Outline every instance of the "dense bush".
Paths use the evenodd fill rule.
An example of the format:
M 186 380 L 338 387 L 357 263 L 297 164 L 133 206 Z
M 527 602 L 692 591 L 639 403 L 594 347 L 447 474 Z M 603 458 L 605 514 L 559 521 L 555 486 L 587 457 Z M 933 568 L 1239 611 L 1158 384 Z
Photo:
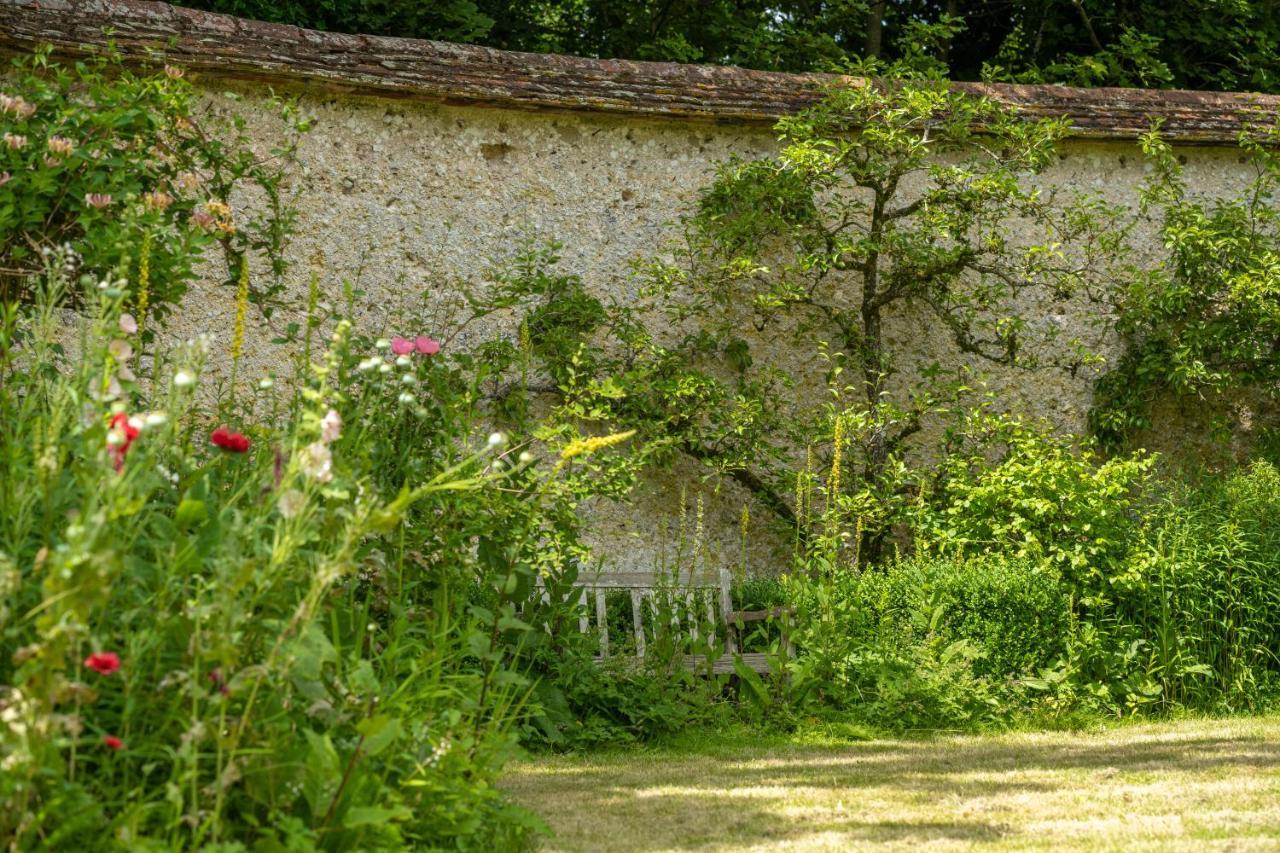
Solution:
M 281 175 L 309 121 L 286 102 L 281 104 L 284 132 L 272 153 L 252 150 L 237 118 L 229 124 L 201 114 L 197 96 L 179 68 L 167 65 L 162 72 L 130 71 L 115 54 L 87 58 L 71 66 L 58 64 L 44 52 L 16 59 L 0 90 L 0 300 L 21 297 L 31 277 L 42 272 L 49 250 L 68 245 L 79 271 L 95 282 L 105 276 L 123 276 L 131 308 L 145 334 L 149 317 L 162 321 L 194 279 L 195 267 L 214 243 L 225 250 L 229 280 L 235 282 L 246 255 L 260 255 L 270 274 L 269 283 L 254 288 L 254 298 L 268 312 L 285 268 L 284 246 L 292 216 Z M 231 193 L 249 188 L 265 201 L 255 212 L 234 210 Z M 80 279 L 73 275 L 65 298 L 75 305 L 85 296 Z
M 1280 535 L 1280 473 L 1271 463 L 1257 462 L 1250 467 L 1194 486 L 1180 486 L 1148 512 L 1140 545 L 1134 548 L 1124 572 L 1113 579 L 1114 605 L 1106 612 L 1108 629 L 1143 642 L 1143 664 L 1153 680 L 1161 686 L 1160 702 L 1223 710 L 1253 708 L 1273 697 L 1280 682 Z
M 460 394 L 435 418 L 421 406 L 420 388 L 448 370 L 444 356 L 403 356 L 358 346 L 340 321 L 297 396 L 285 396 L 279 421 L 243 422 L 241 410 L 222 408 L 231 428 L 211 419 L 196 394 L 208 348 L 198 341 L 159 355 L 143 379 L 121 378 L 136 361 L 137 327 L 114 283 L 103 289 L 80 331 L 80 356 L 62 356 L 58 306 L 67 281 L 54 269 L 36 306 L 8 311 L 0 343 L 0 413 L 11 426 L 0 437 L 0 563 L 6 597 L 0 651 L 3 835 L 18 846 L 189 845 L 235 839 L 277 849 L 302 846 L 339 849 L 470 843 L 511 844 L 536 824 L 498 796 L 491 782 L 511 748 L 529 688 L 506 650 L 534 628 L 515 616 L 519 587 L 529 590 L 531 546 L 550 562 L 561 540 L 542 522 L 551 484 L 496 436 L 472 451 L 463 435 L 472 410 Z M 373 438 L 389 425 L 413 422 L 424 441 L 400 445 L 403 478 L 388 469 Z M 471 602 L 463 592 L 477 581 L 499 591 L 490 609 Z
M 1154 460 L 1141 454 L 1103 458 L 1076 437 L 1055 435 L 1047 424 L 979 411 L 968 413 L 949 435 L 942 458 L 926 481 L 912 518 L 914 543 L 921 552 L 947 554 L 1007 553 L 1047 562 L 1066 577 L 1077 595 L 1092 600 L 1107 597 L 1110 581 L 1125 560 L 1137 529 L 1138 511 Z
M 1055 662 L 1062 655 L 1070 628 L 1070 598 L 1057 567 L 1050 563 L 996 554 L 967 558 L 919 558 L 892 563 L 881 571 L 871 570 L 858 575 L 855 587 L 847 592 L 862 602 L 878 636 L 887 643 L 911 647 L 934 637 L 945 644 L 964 640 L 982 655 L 975 662 L 974 673 L 1001 679 L 1032 673 Z

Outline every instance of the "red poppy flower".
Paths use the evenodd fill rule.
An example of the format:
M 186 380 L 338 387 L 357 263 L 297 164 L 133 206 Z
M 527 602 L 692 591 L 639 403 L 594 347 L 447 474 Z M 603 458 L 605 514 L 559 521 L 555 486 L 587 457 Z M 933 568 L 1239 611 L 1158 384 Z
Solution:
M 115 751 L 118 751 L 123 749 L 125 745 L 121 739 L 113 735 L 104 735 L 102 738 L 102 743 L 107 747 Z
M 139 429 L 131 424 L 128 415 L 124 413 L 116 413 L 109 422 L 109 428 L 108 451 L 113 460 L 116 471 L 122 470 L 127 453 L 132 443 L 139 435 Z
M 120 669 L 120 658 L 115 652 L 98 652 L 89 655 L 84 662 L 84 666 L 102 675 L 110 675 Z
M 212 432 L 210 439 L 214 445 L 224 450 L 235 453 L 246 453 L 251 445 L 249 439 L 241 433 L 231 431 L 223 425 Z

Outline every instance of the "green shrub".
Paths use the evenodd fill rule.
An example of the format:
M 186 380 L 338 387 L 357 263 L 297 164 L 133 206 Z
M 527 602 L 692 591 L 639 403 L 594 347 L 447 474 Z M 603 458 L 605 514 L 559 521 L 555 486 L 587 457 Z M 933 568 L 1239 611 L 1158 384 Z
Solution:
M 77 269 L 91 286 L 104 277 L 124 277 L 130 309 L 145 329 L 149 317 L 160 321 L 182 298 L 209 246 L 220 244 L 227 254 L 228 281 L 235 282 L 243 256 L 258 252 L 271 272 L 269 284 L 256 286 L 253 297 L 268 313 L 285 269 L 284 244 L 293 216 L 282 182 L 282 165 L 290 159 L 308 122 L 289 103 L 282 104 L 283 133 L 270 159 L 251 150 L 239 118 L 229 127 L 201 127 L 195 92 L 176 67 L 138 73 L 126 68 L 115 54 L 88 58 L 69 66 L 53 62 L 46 51 L 16 59 L 0 90 L 0 300 L 26 296 L 28 277 L 43 272 L 50 249 L 69 246 Z M 249 188 L 265 202 L 253 213 L 231 207 L 232 193 Z M 72 275 L 67 298 L 74 306 L 86 298 L 86 284 Z
M 1257 462 L 1246 469 L 1175 490 L 1147 513 L 1141 544 L 1133 550 L 1124 574 L 1115 580 L 1115 603 L 1099 621 L 1099 630 L 1133 638 L 1144 646 L 1143 668 L 1161 689 L 1161 701 L 1207 708 L 1252 708 L 1275 688 L 1280 670 L 1280 521 L 1280 472 L 1269 462 Z
M 916 548 L 925 554 L 1007 554 L 1052 563 L 1061 573 L 1077 598 L 1089 603 L 1106 598 L 1111 577 L 1120 571 L 1137 530 L 1136 518 L 1154 460 L 1139 454 L 1103 459 L 1073 437 L 1055 435 L 1045 426 L 980 410 L 970 414 L 952 434 L 931 486 L 923 491 L 913 521 Z
M 535 607 L 535 576 L 571 573 L 578 555 L 573 497 L 589 487 L 591 446 L 568 447 L 551 472 L 539 473 L 537 460 L 478 428 L 481 372 L 447 352 L 396 357 L 390 341 L 366 342 L 337 320 L 324 347 L 300 352 L 301 387 L 291 396 L 263 387 L 252 401 L 222 401 L 215 421 L 196 393 L 209 348 L 197 340 L 144 361 L 123 288 L 96 289 L 88 317 L 68 325 L 59 299 L 68 286 L 57 265 L 37 301 L 0 310 L 0 456 L 0 821 L 0 837 L 16 846 L 135 849 L 148 843 L 185 847 L 224 841 L 292 849 L 391 849 L 446 846 L 513 847 L 539 826 L 534 818 L 506 803 L 493 784 L 531 709 L 529 650 L 577 614 L 564 600 Z M 273 420 L 255 420 L 252 410 L 277 412 Z
M 974 673 L 999 678 L 1014 677 L 1050 665 L 1063 653 L 1070 626 L 1070 597 L 1055 566 L 1023 558 L 990 555 L 967 558 L 919 558 L 893 563 L 880 570 L 868 570 L 860 576 L 855 594 L 864 602 L 874 627 L 887 641 L 915 647 L 934 637 L 946 644 L 964 640 L 981 654 L 974 661 Z

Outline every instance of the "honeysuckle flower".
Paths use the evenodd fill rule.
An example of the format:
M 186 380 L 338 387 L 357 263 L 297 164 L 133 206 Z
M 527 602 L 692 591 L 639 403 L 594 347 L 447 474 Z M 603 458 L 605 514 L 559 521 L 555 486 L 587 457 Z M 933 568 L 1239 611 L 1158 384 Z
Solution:
M 220 426 L 211 433 L 210 440 L 216 447 L 229 452 L 240 454 L 247 452 L 250 446 L 250 441 L 244 434 L 229 430 L 226 426 Z
M 191 223 L 202 230 L 207 231 L 213 230 L 216 225 L 216 220 L 212 215 L 202 208 L 198 207 L 191 212 L 189 219 Z
M 295 489 L 290 489 L 281 494 L 277 504 L 281 516 L 287 519 L 295 518 L 305 508 L 306 500 L 305 495 L 301 492 Z
M 55 168 L 62 165 L 62 161 L 52 156 L 46 156 L 42 159 L 45 165 L 50 168 Z
M 179 79 L 183 77 L 185 73 L 185 70 L 179 67 L 168 64 L 164 65 L 164 72 L 166 76 L 171 79 Z
M 112 735 L 104 735 L 102 738 L 103 745 L 114 751 L 119 751 L 123 749 L 125 745 L 123 741 L 119 737 Z
M 143 199 L 144 204 L 148 209 L 157 210 L 162 210 L 166 209 L 173 204 L 174 200 L 173 196 L 166 192 L 162 191 L 144 192 Z
M 60 136 L 54 135 L 47 140 L 47 146 L 50 152 L 59 156 L 69 156 L 74 150 L 74 143 L 69 139 Z
M 109 206 L 112 202 L 112 198 L 111 194 L 91 193 L 85 195 L 85 202 L 91 207 L 98 209 L 102 209 Z
M 414 351 L 414 344 L 405 338 L 400 336 L 395 336 L 391 341 L 391 346 L 392 352 L 398 356 L 406 356 Z
M 0 186 L 3 186 L 9 182 L 12 178 L 12 174 L 6 171 L 4 172 L 0 172 Z
M 136 318 L 131 313 L 122 313 L 118 320 L 118 326 L 122 333 L 130 335 L 137 333 L 138 329 Z
M 25 135 L 15 134 L 10 132 L 6 132 L 3 137 L 6 146 L 12 150 L 19 150 L 26 147 L 28 140 Z
M 184 370 L 180 370 L 175 373 L 173 381 L 174 385 L 180 388 L 190 387 L 196 383 L 196 377 L 191 372 Z
M 342 420 L 339 414 L 336 410 L 331 408 L 321 420 L 320 425 L 321 430 L 320 437 L 321 441 L 327 444 L 331 443 L 339 438 L 341 433 Z
M 322 442 L 316 441 L 301 450 L 299 462 L 301 469 L 305 475 L 322 483 L 326 483 L 332 480 L 332 455 L 327 445 Z
M 189 193 L 194 192 L 200 188 L 199 178 L 193 173 L 189 171 L 184 171 L 177 176 L 174 180 L 174 186 L 180 190 Z
M 426 355 L 434 355 L 440 352 L 441 348 L 440 342 L 430 337 L 420 335 L 415 338 L 414 346 L 418 353 Z
M 84 666 L 101 675 L 111 675 L 120 669 L 120 658 L 115 652 L 97 652 L 89 655 L 84 661 Z
M 0 112 L 17 116 L 21 118 L 27 118 L 34 114 L 36 110 L 36 106 L 26 101 L 21 95 L 17 96 L 10 96 L 0 92 Z

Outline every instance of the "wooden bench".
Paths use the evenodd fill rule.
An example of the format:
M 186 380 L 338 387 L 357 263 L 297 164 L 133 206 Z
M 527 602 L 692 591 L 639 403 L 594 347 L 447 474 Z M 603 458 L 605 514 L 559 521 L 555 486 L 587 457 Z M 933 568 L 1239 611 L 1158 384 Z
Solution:
M 785 617 L 792 613 L 789 608 L 737 612 L 732 606 L 730 573 L 723 569 L 717 572 L 682 572 L 679 576 L 631 571 L 604 571 L 583 580 L 580 602 L 583 608 L 578 627 L 585 634 L 594 628 L 599 639 L 600 661 L 610 656 L 611 642 L 609 632 L 607 604 L 610 593 L 623 592 L 629 596 L 632 614 L 631 631 L 636 659 L 644 659 L 648 642 L 646 633 L 652 635 L 666 627 L 655 620 L 661 615 L 675 639 L 697 643 L 704 641 L 715 650 L 713 654 L 684 654 L 683 665 L 692 671 L 713 674 L 734 673 L 736 658 L 756 673 L 769 673 L 769 655 L 762 652 L 740 653 L 744 624 L 781 618 L 783 655 L 790 657 L 792 651 Z

